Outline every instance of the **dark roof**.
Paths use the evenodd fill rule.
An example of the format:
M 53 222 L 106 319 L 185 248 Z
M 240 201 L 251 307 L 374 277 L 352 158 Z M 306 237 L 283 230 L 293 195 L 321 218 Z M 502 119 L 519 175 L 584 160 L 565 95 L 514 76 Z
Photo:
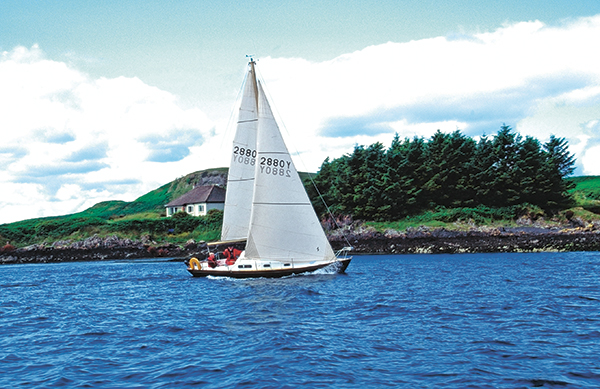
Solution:
M 224 203 L 225 199 L 225 189 L 221 187 L 213 185 L 208 186 L 198 186 L 176 199 L 165 205 L 165 207 L 176 206 L 184 206 L 189 204 L 206 203 Z

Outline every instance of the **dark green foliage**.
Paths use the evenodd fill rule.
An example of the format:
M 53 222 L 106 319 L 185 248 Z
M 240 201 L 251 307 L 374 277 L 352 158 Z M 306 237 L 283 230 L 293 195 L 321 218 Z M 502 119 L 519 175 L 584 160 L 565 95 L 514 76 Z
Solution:
M 427 144 L 427 158 L 425 175 L 428 179 L 423 186 L 428 204 L 448 207 L 464 205 L 471 202 L 474 196 L 473 191 L 468 184 L 469 178 L 472 171 L 473 158 L 476 146 L 473 140 L 462 135 L 459 130 L 449 134 L 444 134 L 438 130 Z
M 431 209 L 477 209 L 472 219 L 477 219 L 487 209 L 509 209 L 501 213 L 514 215 L 514 210 L 526 203 L 549 211 L 568 205 L 570 200 L 568 191 L 572 184 L 565 178 L 573 172 L 575 159 L 568 151 L 567 142 L 562 138 L 551 137 L 549 142 L 542 146 L 537 139 L 530 137 L 523 138 L 507 125 L 503 125 L 493 138 L 481 137 L 477 142 L 457 131 L 447 135 L 438 130 L 429 140 L 418 138 L 401 140 L 396 136 L 387 150 L 378 142 L 369 146 L 356 146 L 353 153 L 331 161 L 327 158 L 314 180 L 326 202 L 333 205 L 331 211 L 336 214 L 352 215 L 356 219 L 380 221 L 387 220 L 397 220 L 408 215 L 415 215 Z M 318 212 L 323 212 L 325 207 L 315 204 Z M 316 191 L 311 188 L 311 198 L 316 198 Z M 459 214 L 451 214 L 455 218 L 461 218 Z
M 9 241 L 20 245 L 41 242 L 46 240 L 53 241 L 65 238 L 74 233 L 89 230 L 109 223 L 101 218 L 91 217 L 67 216 L 65 217 L 59 217 L 27 220 L 25 221 L 2 225 L 0 227 L 0 234 Z
M 219 229 L 222 221 L 222 212 L 218 211 L 212 211 L 205 217 L 197 217 L 191 216 L 184 212 L 178 213 L 172 217 L 156 219 L 141 219 L 121 220 L 113 222 L 109 225 L 107 230 L 112 233 L 128 233 L 143 234 L 147 233 L 155 235 L 179 234 L 192 232 L 196 230 Z
M 516 219 L 522 216 L 532 213 L 536 213 L 537 208 L 529 204 L 522 204 L 504 207 L 489 207 L 482 205 L 472 208 L 448 208 L 440 207 L 435 210 L 418 214 L 408 218 L 416 222 L 424 222 L 434 220 L 449 223 L 457 221 L 472 221 L 477 224 L 484 224 L 497 221 Z
M 354 152 L 349 162 L 349 168 L 348 175 L 350 187 L 355 188 L 348 195 L 355 217 L 363 219 L 368 217 L 372 220 L 383 220 L 389 209 L 390 205 L 385 203 L 383 195 L 385 179 L 381 173 L 386 168 L 385 159 L 385 151 L 382 143 L 375 143 L 365 149 L 361 146 L 356 146 Z
M 549 141 L 544 144 L 544 152 L 546 159 L 546 164 L 548 183 L 548 192 L 547 199 L 548 203 L 554 206 L 567 206 L 571 204 L 571 199 L 567 194 L 569 190 L 574 188 L 574 184 L 571 181 L 564 179 L 574 171 L 575 158 L 568 150 L 568 146 L 567 141 L 563 138 L 558 138 L 551 136 Z

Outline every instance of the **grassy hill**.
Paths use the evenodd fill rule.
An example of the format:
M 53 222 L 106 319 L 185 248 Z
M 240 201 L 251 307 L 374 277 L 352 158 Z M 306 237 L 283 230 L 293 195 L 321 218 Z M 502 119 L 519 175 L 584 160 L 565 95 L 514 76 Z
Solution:
M 227 168 L 218 168 L 194 172 L 179 178 L 154 190 L 143 195 L 132 202 L 116 201 L 107 201 L 99 203 L 86 210 L 76 214 L 73 216 L 90 217 L 97 217 L 112 220 L 126 217 L 131 218 L 131 217 L 156 218 L 164 216 L 164 205 L 186 193 L 198 185 L 226 185 Z

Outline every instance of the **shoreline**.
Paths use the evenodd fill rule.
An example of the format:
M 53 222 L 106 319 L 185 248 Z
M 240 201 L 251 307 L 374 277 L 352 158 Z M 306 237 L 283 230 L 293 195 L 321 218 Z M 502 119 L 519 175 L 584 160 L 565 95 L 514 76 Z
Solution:
M 547 230 L 533 229 L 529 230 L 521 229 L 506 230 L 502 229 L 489 232 L 475 231 L 450 231 L 442 229 L 392 236 L 386 236 L 382 234 L 365 238 L 358 236 L 348 240 L 353 247 L 352 253 L 363 254 L 440 254 L 522 252 L 600 251 L 600 231 L 564 230 Z M 340 240 L 335 243 L 334 248 L 342 248 Z
M 335 251 L 350 244 L 353 248 L 350 254 L 442 254 L 509 252 L 600 251 L 600 230 L 567 229 L 559 230 L 536 228 L 503 228 L 488 230 L 451 231 L 443 229 L 417 228 L 405 233 L 394 233 L 384 234 L 371 231 L 349 232 L 344 240 L 339 235 L 330 236 L 329 239 Z M 112 236 L 105 238 L 95 236 L 82 241 L 59 241 L 49 246 L 43 245 L 34 245 L 0 253 L 0 264 L 53 263 L 83 261 L 117 260 L 151 258 L 171 258 L 175 261 L 198 255 L 207 249 L 206 243 L 189 241 L 183 246 L 172 244 L 158 244 L 152 241 L 146 236 L 137 241 Z
M 121 239 L 115 236 L 111 236 L 104 238 L 94 236 L 82 241 L 58 241 L 50 245 L 33 245 L 4 252 L 0 252 L 0 265 L 8 264 L 78 262 L 89 261 L 116 260 L 124 260 L 150 258 L 184 258 L 199 252 L 207 245 L 203 242 L 189 242 L 182 246 L 170 243 L 164 244 L 158 244 L 150 240 L 149 236 L 145 236 L 140 240 Z

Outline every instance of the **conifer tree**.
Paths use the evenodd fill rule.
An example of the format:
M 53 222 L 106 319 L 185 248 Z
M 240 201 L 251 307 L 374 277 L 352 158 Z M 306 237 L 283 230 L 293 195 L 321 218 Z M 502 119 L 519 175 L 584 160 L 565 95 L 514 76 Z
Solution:
M 555 207 L 565 206 L 569 204 L 571 200 L 568 190 L 574 187 L 573 183 L 564 179 L 572 174 L 575 168 L 575 158 L 568 150 L 567 141 L 563 138 L 558 138 L 551 134 L 549 141 L 544 144 L 543 148 L 546 158 L 547 170 L 546 174 L 548 178 L 550 188 L 547 200 L 547 206 L 551 208 Z
M 386 168 L 383 177 L 383 200 L 389 207 L 387 218 L 393 220 L 406 216 L 409 212 L 408 205 L 410 202 L 409 193 L 414 184 L 414 180 L 409 169 L 409 165 L 408 154 L 410 145 L 410 141 L 408 138 L 403 141 L 400 140 L 397 133 L 385 155 Z

